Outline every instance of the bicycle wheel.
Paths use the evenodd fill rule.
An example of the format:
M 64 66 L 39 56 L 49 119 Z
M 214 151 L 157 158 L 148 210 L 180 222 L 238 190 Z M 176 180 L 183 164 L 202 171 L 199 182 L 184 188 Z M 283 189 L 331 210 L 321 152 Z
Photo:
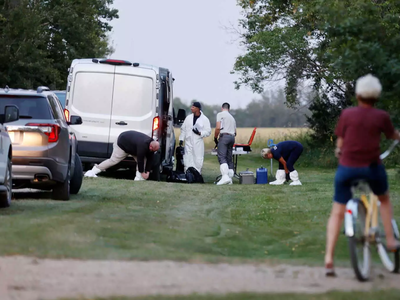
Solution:
M 385 246 L 387 244 L 383 224 L 379 213 L 378 219 L 379 217 L 379 226 L 377 234 L 377 250 L 381 260 L 386 269 L 390 272 L 399 273 L 400 265 L 400 251 L 392 252 L 388 252 Z M 395 237 L 395 238 L 399 239 L 399 232 L 396 221 L 392 219 L 392 225 Z
M 357 211 L 357 215 L 353 217 L 354 236 L 348 238 L 350 254 L 352 266 L 355 272 L 356 276 L 359 281 L 365 281 L 369 279 L 371 262 L 371 258 L 368 240 L 365 235 L 366 208 L 362 202 L 358 200 Z

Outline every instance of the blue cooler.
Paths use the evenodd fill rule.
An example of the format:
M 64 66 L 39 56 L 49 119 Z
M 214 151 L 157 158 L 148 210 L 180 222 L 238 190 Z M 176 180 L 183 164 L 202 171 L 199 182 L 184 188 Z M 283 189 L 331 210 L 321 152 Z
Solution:
M 259 184 L 268 184 L 268 170 L 265 168 L 261 166 L 261 167 L 257 169 L 256 174 L 257 178 L 256 179 L 256 183 Z

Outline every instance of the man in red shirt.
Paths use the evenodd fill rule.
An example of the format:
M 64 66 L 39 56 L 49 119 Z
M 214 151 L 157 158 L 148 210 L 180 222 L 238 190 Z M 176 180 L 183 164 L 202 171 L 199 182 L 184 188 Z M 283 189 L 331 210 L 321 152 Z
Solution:
M 383 132 L 388 139 L 395 139 L 400 140 L 399 132 L 395 130 L 387 112 L 374 108 L 374 104 L 378 101 L 382 88 L 378 79 L 369 74 L 357 80 L 355 89 L 358 106 L 343 110 L 335 131 L 337 138 L 337 146 L 335 153 L 339 160 L 339 164 L 335 178 L 335 190 L 334 201 L 327 227 L 327 241 L 325 257 L 326 276 L 335 276 L 333 265 L 334 249 L 344 217 L 347 202 L 352 198 L 351 185 L 353 181 L 362 179 L 368 182 L 372 191 L 376 194 L 381 203 L 380 210 L 386 236 L 388 250 L 394 250 L 400 248 L 400 243 L 394 237 L 391 221 L 392 217 L 392 207 L 389 197 L 387 177 L 385 169 L 380 160 L 380 139 Z

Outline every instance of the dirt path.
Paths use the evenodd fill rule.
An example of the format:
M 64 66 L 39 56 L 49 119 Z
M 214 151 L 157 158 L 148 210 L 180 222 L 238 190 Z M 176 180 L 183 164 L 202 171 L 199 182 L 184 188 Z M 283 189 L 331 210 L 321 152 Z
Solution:
M 337 269 L 339 278 L 331 279 L 325 279 L 322 268 L 283 265 L 275 266 L 262 265 L 194 264 L 165 261 L 159 262 L 90 261 L 37 259 L 25 257 L 0 257 L 0 294 L 2 300 L 17 300 L 56 299 L 60 297 L 82 297 L 135 296 L 161 294 L 169 295 L 174 294 L 207 293 L 219 294 L 224 293 L 249 292 L 284 292 L 315 293 L 324 292 L 335 289 L 346 290 L 361 290 L 393 288 L 399 288 L 400 277 L 390 274 L 383 270 L 374 269 L 374 278 L 372 282 L 361 284 L 354 279 L 354 275 L 351 269 Z

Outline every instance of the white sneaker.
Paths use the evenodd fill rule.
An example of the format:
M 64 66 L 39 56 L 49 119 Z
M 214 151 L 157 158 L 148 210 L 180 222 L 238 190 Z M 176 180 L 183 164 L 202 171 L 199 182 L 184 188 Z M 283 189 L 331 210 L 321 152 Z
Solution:
M 102 171 L 98 168 L 97 169 L 97 165 L 95 165 L 91 170 L 87 171 L 84 175 L 86 177 L 91 177 L 93 178 L 98 176 L 96 175 Z
M 140 172 L 137 171 L 136 173 L 136 177 L 135 177 L 134 181 L 141 181 L 145 180 L 142 176 Z
M 94 173 L 94 171 L 92 170 L 87 171 L 84 175 L 84 177 L 89 177 L 94 178 L 98 176 Z

